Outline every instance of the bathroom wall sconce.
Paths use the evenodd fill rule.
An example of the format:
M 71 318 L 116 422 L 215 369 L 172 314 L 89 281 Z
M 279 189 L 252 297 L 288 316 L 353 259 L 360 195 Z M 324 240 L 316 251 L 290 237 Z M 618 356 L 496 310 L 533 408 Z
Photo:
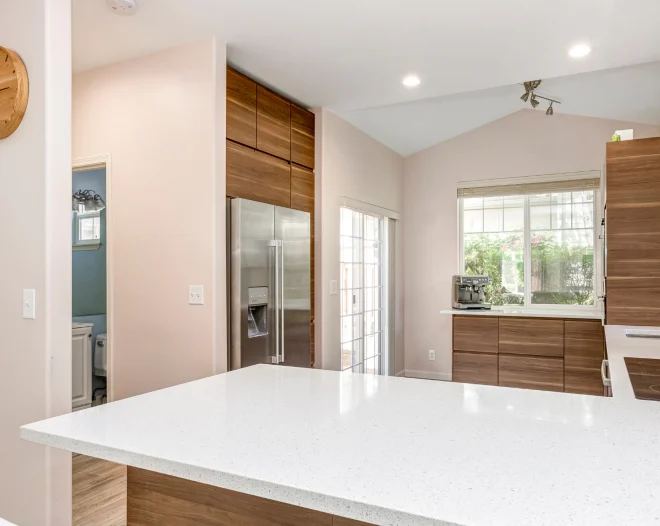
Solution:
M 106 204 L 99 194 L 92 190 L 78 190 L 72 197 L 72 210 L 76 212 L 87 212 L 100 211 L 106 208 Z

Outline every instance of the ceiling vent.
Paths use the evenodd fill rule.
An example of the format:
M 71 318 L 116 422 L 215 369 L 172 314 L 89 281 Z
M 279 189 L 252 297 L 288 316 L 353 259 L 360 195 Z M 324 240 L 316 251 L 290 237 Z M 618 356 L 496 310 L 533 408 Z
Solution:
M 137 0 L 106 0 L 107 6 L 115 13 L 121 15 L 130 15 L 134 14 L 137 10 Z

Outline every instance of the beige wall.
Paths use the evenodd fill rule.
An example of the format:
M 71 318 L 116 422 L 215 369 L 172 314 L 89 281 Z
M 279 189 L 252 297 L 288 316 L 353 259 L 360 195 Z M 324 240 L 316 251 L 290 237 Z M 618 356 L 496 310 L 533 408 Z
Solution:
M 107 154 L 112 156 L 108 207 L 111 213 L 108 272 L 112 274 L 111 351 L 111 396 L 119 399 L 207 376 L 226 369 L 226 337 L 215 332 L 224 330 L 225 300 L 217 295 L 224 294 L 224 234 L 225 50 L 212 38 L 76 75 L 73 81 L 73 158 L 77 159 Z M 188 285 L 204 285 L 205 299 L 203 307 L 188 305 Z
M 396 153 L 357 129 L 336 115 L 326 110 L 317 110 L 316 115 L 317 164 L 316 189 L 316 233 L 317 237 L 316 270 L 316 341 L 321 343 L 317 347 L 317 368 L 340 369 L 340 295 L 330 295 L 330 280 L 339 280 L 339 222 L 340 198 L 346 197 L 399 212 L 403 210 L 403 158 Z M 397 372 L 403 370 L 404 319 L 403 306 L 403 226 L 405 219 L 404 215 L 397 223 L 396 238 L 398 245 L 396 267 L 396 321 L 395 328 L 396 352 L 395 368 Z
M 458 235 L 456 190 L 458 181 L 480 180 L 595 170 L 602 170 L 605 158 L 605 144 L 616 129 L 634 128 L 636 138 L 660 135 L 660 127 L 655 127 L 601 119 L 556 114 L 550 118 L 540 111 L 523 110 L 409 157 L 405 160 L 404 213 L 406 312 L 405 337 L 405 361 L 407 374 L 449 380 L 451 373 L 451 317 L 439 314 L 439 310 L 450 307 L 451 277 L 458 272 Z M 436 362 L 427 360 L 429 349 L 436 349 Z
M 30 79 L 30 100 L 23 123 L 13 135 L 0 142 L 0 243 L 2 247 L 0 282 L 0 516 L 22 526 L 68 525 L 71 519 L 71 455 L 67 453 L 24 442 L 19 439 L 18 426 L 71 411 L 71 241 L 70 232 L 71 166 L 70 149 L 71 37 L 69 0 L 23 0 L 19 2 L 3 2 L 0 17 L 0 44 L 18 52 L 25 62 Z M 36 288 L 36 320 L 22 320 L 22 292 L 24 288 Z

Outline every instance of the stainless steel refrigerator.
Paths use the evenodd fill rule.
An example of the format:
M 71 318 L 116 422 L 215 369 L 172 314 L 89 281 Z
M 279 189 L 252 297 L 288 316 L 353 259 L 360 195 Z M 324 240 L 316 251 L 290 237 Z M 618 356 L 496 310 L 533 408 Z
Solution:
M 263 363 L 310 367 L 310 324 L 311 320 L 310 281 L 310 213 L 242 199 L 228 199 L 228 227 L 229 325 L 230 369 L 234 369 Z

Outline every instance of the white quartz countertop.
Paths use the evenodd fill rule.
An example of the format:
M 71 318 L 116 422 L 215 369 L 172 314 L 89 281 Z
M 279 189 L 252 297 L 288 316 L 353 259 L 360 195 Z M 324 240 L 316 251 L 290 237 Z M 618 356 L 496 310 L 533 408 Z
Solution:
M 643 327 L 606 325 L 605 329 L 609 367 L 609 374 L 612 384 L 612 396 L 618 399 L 636 400 L 625 362 L 624 357 L 660 359 L 660 339 L 634 338 L 628 338 L 625 333 L 640 333 L 660 335 L 660 327 Z
M 441 310 L 440 314 L 460 315 L 481 316 L 491 316 L 532 317 L 557 318 L 584 319 L 602 319 L 603 315 L 601 310 L 592 309 L 586 310 L 554 308 L 550 309 L 545 308 L 503 307 L 499 307 L 488 310 L 466 309 L 465 310 L 455 309 L 449 309 Z
M 490 526 L 660 524 L 660 403 L 442 382 L 260 365 L 73 413 L 21 427 L 22 439 L 380 525 L 433 525 Z

